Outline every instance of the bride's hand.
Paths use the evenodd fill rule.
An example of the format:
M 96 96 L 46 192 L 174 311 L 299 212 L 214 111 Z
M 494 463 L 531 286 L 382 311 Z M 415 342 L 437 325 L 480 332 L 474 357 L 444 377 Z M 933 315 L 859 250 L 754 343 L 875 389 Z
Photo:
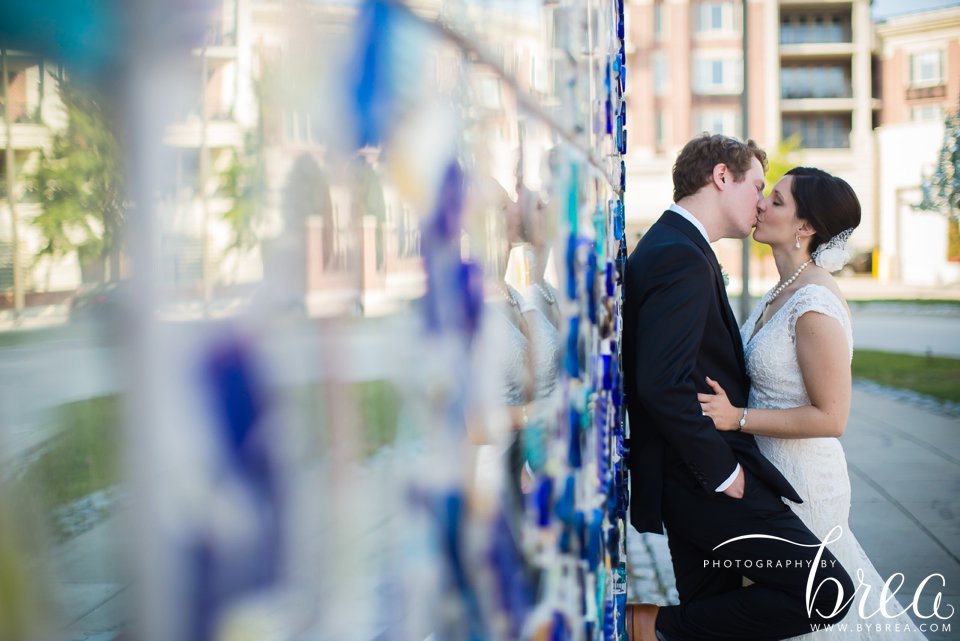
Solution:
M 706 383 L 714 390 L 714 394 L 698 393 L 698 398 L 704 415 L 710 417 L 714 422 L 716 429 L 723 431 L 735 431 L 739 426 L 739 421 L 742 411 L 731 404 L 724 389 L 716 381 L 706 376 Z

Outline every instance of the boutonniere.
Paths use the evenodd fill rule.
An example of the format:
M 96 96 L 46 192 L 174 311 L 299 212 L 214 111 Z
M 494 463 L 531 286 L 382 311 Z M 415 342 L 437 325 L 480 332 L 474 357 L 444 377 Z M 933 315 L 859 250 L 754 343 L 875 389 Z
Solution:
M 725 287 L 728 287 L 730 283 L 730 277 L 728 273 L 725 269 L 721 263 L 720 268 L 723 283 Z

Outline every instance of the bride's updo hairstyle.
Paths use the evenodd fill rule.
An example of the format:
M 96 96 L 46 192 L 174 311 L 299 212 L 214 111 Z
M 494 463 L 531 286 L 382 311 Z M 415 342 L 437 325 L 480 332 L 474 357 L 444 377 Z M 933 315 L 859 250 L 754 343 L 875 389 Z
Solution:
M 809 249 L 811 253 L 819 246 L 845 230 L 856 228 L 861 222 L 861 206 L 855 193 L 847 182 L 820 169 L 808 167 L 796 167 L 785 173 L 793 177 L 791 193 L 796 203 L 796 214 L 799 219 L 808 221 L 816 232 L 812 238 Z

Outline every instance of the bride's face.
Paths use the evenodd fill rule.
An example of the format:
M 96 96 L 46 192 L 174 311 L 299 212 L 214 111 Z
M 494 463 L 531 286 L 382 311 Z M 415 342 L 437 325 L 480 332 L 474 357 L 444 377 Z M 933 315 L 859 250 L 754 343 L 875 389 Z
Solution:
M 758 207 L 757 222 L 753 236 L 756 241 L 770 245 L 776 245 L 795 242 L 795 233 L 802 224 L 796 214 L 796 204 L 791 191 L 793 177 L 789 175 L 783 177 L 774 187 L 769 196 L 761 200 Z

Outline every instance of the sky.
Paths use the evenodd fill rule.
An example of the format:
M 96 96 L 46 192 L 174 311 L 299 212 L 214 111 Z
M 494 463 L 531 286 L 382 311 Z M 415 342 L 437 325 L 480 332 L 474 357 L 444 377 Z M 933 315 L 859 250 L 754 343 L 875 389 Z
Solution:
M 872 13 L 874 19 L 879 20 L 900 14 L 950 6 L 960 6 L 960 0 L 873 0 Z

